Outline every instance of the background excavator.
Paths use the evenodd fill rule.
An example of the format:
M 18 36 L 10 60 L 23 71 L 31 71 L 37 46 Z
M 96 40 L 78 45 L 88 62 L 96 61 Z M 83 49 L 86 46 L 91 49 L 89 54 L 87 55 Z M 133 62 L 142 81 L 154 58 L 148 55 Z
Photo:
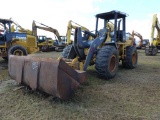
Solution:
M 25 32 L 16 31 L 14 28 L 15 22 L 9 19 L 0 19 L 1 29 L 2 27 L 0 35 L 0 55 L 3 59 L 7 60 L 8 59 L 8 55 L 12 54 L 14 55 L 18 55 L 20 56 L 34 53 L 40 50 L 38 49 L 37 44 L 37 40 L 35 36 L 28 34 Z M 21 27 L 20 30 L 22 30 Z
M 59 51 L 63 51 L 63 50 L 66 45 L 65 40 L 66 42 L 66 37 L 64 36 L 60 36 L 59 32 L 58 31 L 58 30 L 43 24 L 35 21 L 33 21 L 32 26 L 32 33 L 33 35 L 38 37 L 38 45 L 42 50 L 43 51 L 51 51 L 53 49 L 58 52 Z M 53 33 L 54 33 L 55 36 L 56 34 L 57 39 L 55 40 L 51 39 L 47 39 L 47 37 L 45 36 L 38 36 L 37 33 L 37 29 L 39 29 Z M 42 26 L 37 25 L 35 24 L 38 23 Z
M 157 55 L 158 51 L 159 49 L 160 51 L 160 26 L 157 16 L 157 14 L 154 14 L 153 16 L 152 23 L 151 32 L 150 45 L 147 45 L 145 49 L 145 53 L 146 55 L 150 55 L 154 56 Z M 155 31 L 155 27 L 157 31 L 157 35 L 158 36 L 154 37 Z
M 136 47 L 137 49 L 141 49 L 142 48 L 142 44 L 143 38 L 141 34 L 133 30 L 132 33 L 133 38 L 135 41 Z M 136 36 L 140 39 L 135 39 L 135 37 Z

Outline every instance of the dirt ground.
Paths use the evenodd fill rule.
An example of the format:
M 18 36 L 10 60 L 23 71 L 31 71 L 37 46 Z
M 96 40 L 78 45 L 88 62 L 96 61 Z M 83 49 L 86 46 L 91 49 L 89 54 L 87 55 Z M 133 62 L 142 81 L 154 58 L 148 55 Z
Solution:
M 145 56 L 144 50 L 138 50 L 139 57 L 138 64 L 137 68 L 130 70 L 124 69 L 120 63 L 118 72 L 115 78 L 111 80 L 103 80 L 98 78 L 95 71 L 94 66 L 89 67 L 87 71 L 88 75 L 86 84 L 81 86 L 75 93 L 72 99 L 68 101 L 61 101 L 57 99 L 49 99 L 49 96 L 38 92 L 29 90 L 24 87 L 24 88 L 18 90 L 14 90 L 19 87 L 14 80 L 10 79 L 7 68 L 7 64 L 4 60 L 0 59 L 0 120 L 53 120 L 51 119 L 58 120 L 86 120 L 84 119 L 91 120 L 97 119 L 100 120 L 108 119 L 119 120 L 159 120 L 160 118 L 160 57 L 160 53 L 156 56 Z M 35 56 L 51 57 L 57 58 L 62 53 L 50 52 L 48 53 L 39 53 Z

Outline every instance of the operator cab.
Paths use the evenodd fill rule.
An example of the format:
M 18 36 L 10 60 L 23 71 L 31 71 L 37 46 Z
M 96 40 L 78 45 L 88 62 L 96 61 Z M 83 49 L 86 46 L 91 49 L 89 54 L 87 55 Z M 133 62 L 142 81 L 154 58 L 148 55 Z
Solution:
M 100 19 L 101 20 L 103 20 L 103 28 L 106 29 L 107 23 L 108 22 L 112 22 L 114 25 L 114 29 L 111 33 L 111 42 L 114 43 L 118 41 L 125 42 L 126 40 L 126 19 L 125 19 L 128 15 L 125 13 L 118 11 L 114 10 L 109 12 L 97 14 L 96 17 L 96 27 L 95 34 L 97 34 L 103 30 L 98 31 L 98 27 Z
M 60 36 L 61 40 L 62 40 L 62 44 L 66 44 L 67 42 L 67 40 L 66 36 Z
M 47 38 L 45 37 L 47 36 L 38 36 L 38 43 L 40 43 L 45 42 Z
M 11 25 L 12 21 L 8 19 L 0 19 L 1 26 L 2 30 L 1 28 L 0 39 L 0 45 L 4 45 L 6 40 L 6 33 L 9 33 L 11 30 Z

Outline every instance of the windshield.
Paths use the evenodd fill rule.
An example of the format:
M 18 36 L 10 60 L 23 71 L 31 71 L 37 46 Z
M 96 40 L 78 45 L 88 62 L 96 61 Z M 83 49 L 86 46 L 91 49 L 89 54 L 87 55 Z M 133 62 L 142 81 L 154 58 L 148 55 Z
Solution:
M 46 40 L 46 36 L 38 36 L 38 38 L 41 42 L 41 40 Z

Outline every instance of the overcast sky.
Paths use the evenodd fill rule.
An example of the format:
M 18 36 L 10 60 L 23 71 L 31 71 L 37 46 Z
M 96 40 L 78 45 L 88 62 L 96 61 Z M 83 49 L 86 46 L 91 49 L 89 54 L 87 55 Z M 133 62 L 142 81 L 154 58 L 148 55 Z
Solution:
M 52 27 L 58 30 L 61 35 L 65 35 L 66 34 L 67 26 L 69 20 L 72 20 L 90 29 L 90 30 L 94 30 L 95 28 L 95 16 L 97 13 L 101 13 L 106 12 L 113 10 L 118 10 L 124 12 L 125 12 L 130 15 L 127 18 L 127 22 L 126 29 L 127 27 L 127 32 L 132 32 L 133 29 L 141 34 L 142 34 L 143 38 L 150 38 L 151 23 L 153 14 L 156 13 L 159 15 L 160 11 L 159 7 L 160 3 L 160 0 L 126 0 L 4 0 L 2 1 L 1 2 L 1 18 L 12 18 L 17 22 L 23 27 L 29 29 L 31 29 L 33 20 L 37 21 Z M 43 34 L 41 30 L 38 34 Z M 44 34 L 46 34 L 45 31 Z

